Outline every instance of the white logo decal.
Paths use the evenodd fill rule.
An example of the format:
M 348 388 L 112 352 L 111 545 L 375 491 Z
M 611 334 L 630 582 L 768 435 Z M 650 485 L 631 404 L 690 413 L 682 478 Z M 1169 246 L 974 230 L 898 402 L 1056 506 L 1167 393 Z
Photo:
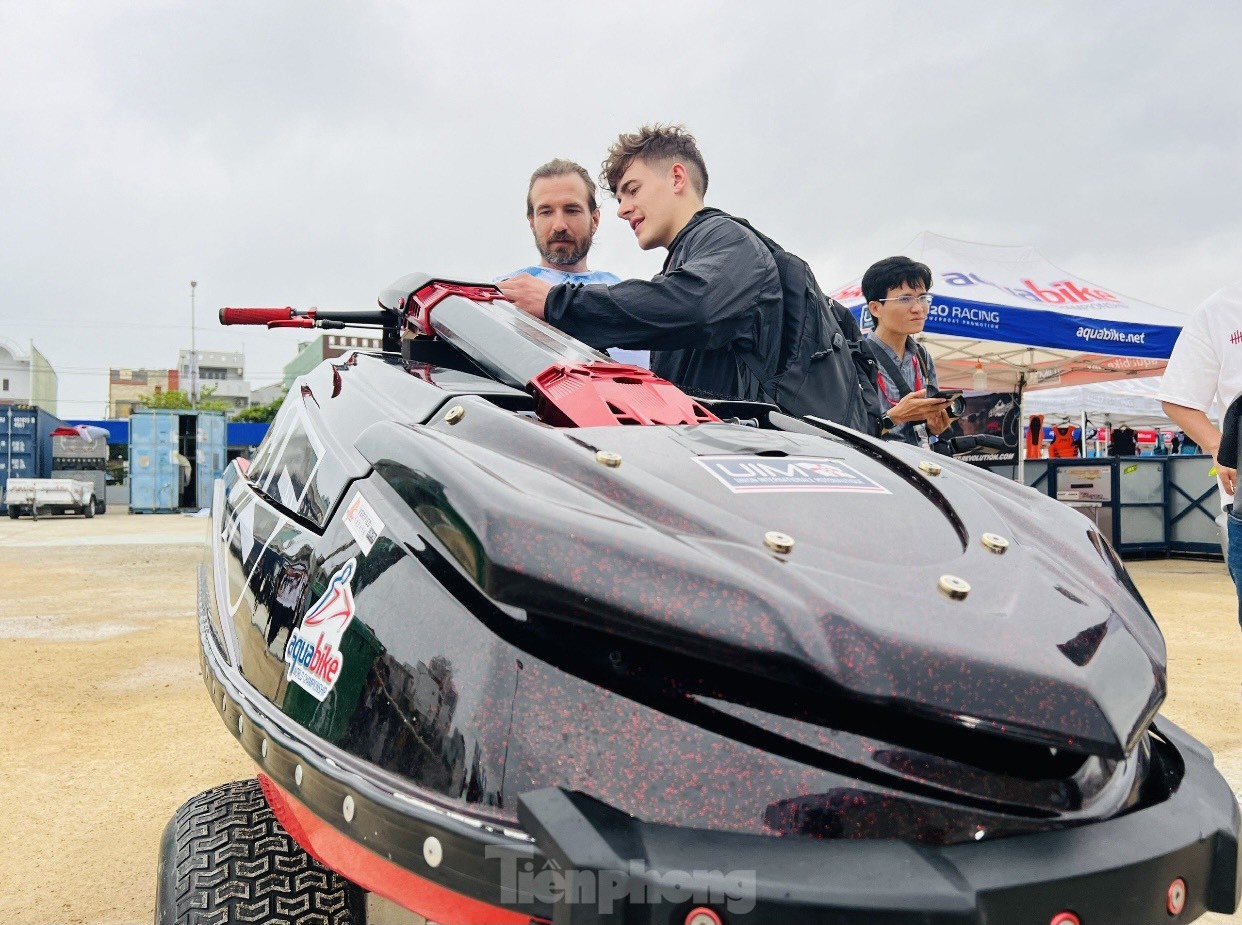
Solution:
M 384 526 L 372 507 L 360 493 L 356 492 L 349 504 L 343 518 L 345 525 L 360 547 L 365 555 L 369 554 Z
M 344 657 L 339 648 L 345 630 L 353 618 L 355 607 L 351 584 L 356 567 L 356 558 L 351 558 L 332 576 L 324 593 L 306 613 L 300 627 L 292 633 L 284 655 L 288 667 L 287 678 L 300 686 L 322 702 L 333 688 L 343 668 Z

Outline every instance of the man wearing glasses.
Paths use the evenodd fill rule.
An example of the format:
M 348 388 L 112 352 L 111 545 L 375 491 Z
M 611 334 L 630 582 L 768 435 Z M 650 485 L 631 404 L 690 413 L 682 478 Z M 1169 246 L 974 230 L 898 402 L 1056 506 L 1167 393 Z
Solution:
M 882 418 L 882 438 L 928 447 L 932 439 L 949 428 L 948 399 L 927 398 L 928 389 L 937 387 L 935 367 L 925 348 L 915 342 L 913 336 L 923 331 L 932 297 L 928 291 L 933 275 L 928 267 L 903 256 L 894 256 L 873 264 L 862 277 L 861 289 L 876 327 L 864 341 L 878 365 L 878 384 L 882 407 L 888 409 Z

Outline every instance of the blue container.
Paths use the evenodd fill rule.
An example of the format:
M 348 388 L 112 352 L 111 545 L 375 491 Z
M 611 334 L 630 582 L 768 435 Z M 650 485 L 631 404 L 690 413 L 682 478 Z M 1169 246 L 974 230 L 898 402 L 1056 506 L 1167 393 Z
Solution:
M 226 458 L 226 419 L 222 412 L 146 409 L 132 413 L 129 423 L 130 510 L 134 513 L 166 513 L 210 507 L 215 481 L 222 476 Z
M 21 478 L 50 478 L 52 463 L 52 431 L 64 424 L 60 419 L 37 407 L 22 405 L 0 405 L 0 500 L 2 500 L 9 476 Z M 7 505 L 0 503 L 0 513 L 7 513 Z
M 198 474 L 197 489 L 197 509 L 211 508 L 216 480 L 221 479 L 227 462 L 227 418 L 223 412 L 199 412 L 197 422 L 196 470 Z

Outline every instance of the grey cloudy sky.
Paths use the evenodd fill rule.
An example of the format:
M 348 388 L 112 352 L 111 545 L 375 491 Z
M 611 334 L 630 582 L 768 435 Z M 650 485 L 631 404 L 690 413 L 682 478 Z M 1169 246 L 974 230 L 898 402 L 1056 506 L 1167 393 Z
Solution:
M 1054 263 L 1102 286 L 1183 312 L 1242 272 L 1242 79 L 1237 66 L 1242 4 L 1194 1 L 1173 3 L 796 2 L 458 3 L 109 0 L 0 0 L 0 335 L 25 350 L 32 340 L 59 371 L 61 417 L 103 416 L 108 366 L 169 368 L 190 338 L 189 280 L 196 279 L 199 349 L 244 349 L 253 385 L 275 381 L 305 333 L 218 327 L 214 310 L 225 304 L 368 309 L 382 285 L 412 270 L 484 280 L 534 260 L 523 201 L 529 171 L 554 155 L 578 159 L 594 173 L 614 135 L 648 121 L 682 121 L 697 135 L 712 177 L 707 201 L 744 216 L 811 263 L 825 288 L 849 281 L 874 260 L 898 251 L 921 230 L 996 244 L 1034 244 Z M 629 277 L 657 272 L 663 252 L 642 253 L 607 201 L 591 265 Z

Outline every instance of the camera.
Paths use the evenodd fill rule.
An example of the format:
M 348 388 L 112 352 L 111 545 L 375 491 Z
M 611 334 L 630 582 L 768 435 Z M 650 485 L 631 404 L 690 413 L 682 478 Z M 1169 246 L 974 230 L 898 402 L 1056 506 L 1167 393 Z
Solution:
M 957 389 L 942 390 L 936 387 L 928 386 L 926 392 L 927 398 L 940 399 L 948 399 L 949 406 L 945 409 L 950 418 L 958 418 L 965 412 L 965 404 L 962 391 Z

